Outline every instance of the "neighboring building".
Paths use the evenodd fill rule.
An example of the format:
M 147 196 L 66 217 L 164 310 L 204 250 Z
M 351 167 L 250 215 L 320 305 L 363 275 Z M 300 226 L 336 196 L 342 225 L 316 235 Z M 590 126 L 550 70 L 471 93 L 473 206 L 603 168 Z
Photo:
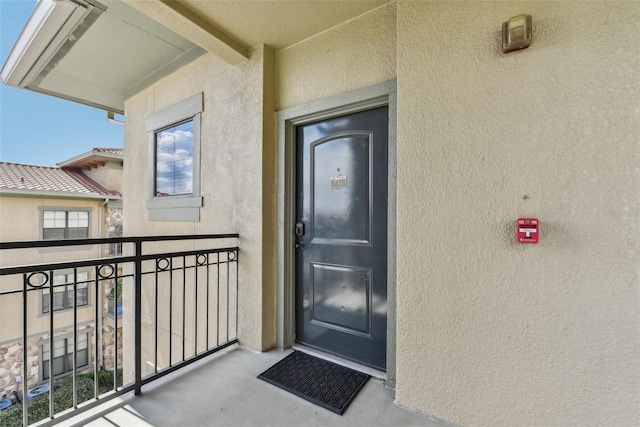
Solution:
M 238 337 L 241 345 L 258 350 L 290 347 L 295 341 L 385 370 L 397 404 L 459 425 L 478 426 L 563 425 L 640 425 L 640 170 L 639 166 L 640 110 L 639 2 L 457 1 L 315 1 L 311 2 L 118 0 L 82 2 L 41 0 L 0 74 L 5 84 L 46 93 L 125 115 L 125 229 L 136 235 L 240 233 Z M 524 13 L 533 15 L 533 44 L 526 50 L 504 54 L 500 35 L 503 21 Z M 536 245 L 518 244 L 515 226 L 518 217 L 540 218 L 540 242 Z
M 105 237 L 122 231 L 122 186 L 123 156 L 122 149 L 96 148 L 91 151 L 58 164 L 58 168 L 0 162 L 0 242 Z M 27 302 L 29 375 L 26 379 L 29 389 L 49 378 L 49 324 L 51 309 L 54 313 L 54 376 L 63 375 L 72 369 L 70 354 L 74 348 L 72 340 L 74 282 L 76 287 L 79 332 L 77 346 L 78 366 L 91 367 L 95 361 L 95 346 L 92 341 L 96 327 L 95 314 L 96 297 L 94 282 L 95 275 L 91 268 L 80 268 L 74 273 L 73 269 L 55 271 L 52 278 L 40 274 L 28 279 L 35 285 L 51 278 L 54 286 L 53 307 L 47 285 L 40 290 L 29 292 Z M 22 379 L 22 293 L 0 295 L 0 395 L 7 394 L 16 389 L 16 379 Z M 54 247 L 48 248 L 3 251 L 0 266 L 19 265 L 77 260 L 121 255 L 121 248 L 115 245 L 88 245 L 59 249 Z M 113 339 L 113 324 L 108 321 L 107 302 L 102 309 L 102 337 L 104 345 Z M 20 278 L 2 278 L 0 291 L 22 290 Z M 113 367 L 113 353 L 107 344 L 100 351 L 100 365 Z M 100 285 L 106 295 L 109 291 L 108 286 Z

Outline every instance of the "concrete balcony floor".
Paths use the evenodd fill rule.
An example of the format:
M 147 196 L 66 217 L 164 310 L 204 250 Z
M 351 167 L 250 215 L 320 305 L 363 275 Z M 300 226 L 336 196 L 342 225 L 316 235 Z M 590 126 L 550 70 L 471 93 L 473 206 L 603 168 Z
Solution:
M 93 427 L 134 426 L 365 426 L 416 426 L 441 427 L 449 425 L 395 406 L 393 402 L 393 391 L 385 387 L 381 379 L 371 378 L 342 417 L 256 378 L 259 374 L 290 353 L 290 351 L 272 351 L 264 353 L 256 353 L 237 347 L 233 347 L 204 359 L 144 387 L 140 396 L 126 395 L 63 422 L 62 426 L 84 425 Z

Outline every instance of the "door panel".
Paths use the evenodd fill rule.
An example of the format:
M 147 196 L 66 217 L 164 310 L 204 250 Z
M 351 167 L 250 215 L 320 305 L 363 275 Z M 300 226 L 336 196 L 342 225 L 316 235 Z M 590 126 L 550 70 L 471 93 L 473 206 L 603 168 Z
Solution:
M 369 244 L 370 228 L 370 195 L 369 174 L 371 133 L 362 133 L 350 132 L 322 139 L 311 144 L 310 165 L 313 175 L 310 185 L 311 216 L 313 233 L 311 243 L 337 244 L 360 243 Z M 334 159 L 340 159 L 339 163 Z
M 383 107 L 296 127 L 296 214 L 300 229 L 296 241 L 296 340 L 306 345 L 350 359 L 382 370 L 386 370 L 387 274 L 387 169 L 388 108 Z
M 371 298 L 370 277 L 371 270 L 346 266 L 312 263 L 312 270 L 310 288 L 311 300 L 310 313 L 310 322 L 329 328 L 364 336 L 371 337 L 371 315 L 370 302 Z

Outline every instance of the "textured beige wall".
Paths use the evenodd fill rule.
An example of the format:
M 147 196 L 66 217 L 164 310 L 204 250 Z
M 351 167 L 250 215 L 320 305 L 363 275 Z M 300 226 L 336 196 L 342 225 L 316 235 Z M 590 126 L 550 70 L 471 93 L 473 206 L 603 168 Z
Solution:
M 394 79 L 396 74 L 396 6 L 393 2 L 305 41 L 277 52 L 277 108 L 281 110 L 308 102 Z
M 395 78 L 398 82 L 398 212 L 397 403 L 465 426 L 486 425 L 636 425 L 640 423 L 640 325 L 638 318 L 640 211 L 638 44 L 639 3 L 529 2 L 398 2 L 384 7 L 275 54 L 277 109 L 283 109 Z M 239 232 L 241 236 L 240 338 L 243 344 L 263 350 L 272 344 L 274 295 L 271 280 L 273 212 L 269 111 L 272 72 L 270 53 L 258 49 L 247 62 L 232 68 L 209 54 L 127 101 L 125 234 Z M 148 139 L 144 127 L 146 116 L 203 90 L 202 185 L 204 204 L 200 223 L 147 222 Z M 528 50 L 505 55 L 499 52 L 501 22 L 522 12 L 534 15 L 534 43 Z M 514 220 L 526 214 L 542 219 L 541 243 L 533 247 L 514 244 Z
M 640 2 L 398 2 L 398 279 L 397 402 L 464 426 L 605 426 L 640 425 L 640 324 L 639 319 L 640 225 L 640 63 L 639 58 Z M 502 55 L 499 34 L 502 22 L 522 12 L 533 15 L 534 41 L 528 50 Z M 541 219 L 541 244 L 524 246 L 514 243 L 514 220 L 520 216 L 535 216 Z
M 122 192 L 122 182 L 123 166 L 122 161 L 109 161 L 103 166 L 89 170 L 83 170 L 82 172 L 105 188 L 111 190 Z
M 241 344 L 258 349 L 272 348 L 275 339 L 273 314 L 275 302 L 275 272 L 271 258 L 273 252 L 265 252 L 266 260 L 263 256 L 263 246 L 269 246 L 273 240 L 274 224 L 265 223 L 263 206 L 273 205 L 275 178 L 273 172 L 263 168 L 263 156 L 272 156 L 270 145 L 274 144 L 273 124 L 263 123 L 267 112 L 273 117 L 274 107 L 263 100 L 266 87 L 265 77 L 273 74 L 273 53 L 263 47 L 252 51 L 249 61 L 233 67 L 210 55 L 206 55 L 126 101 L 125 152 L 127 166 L 124 172 L 125 210 L 124 235 L 151 235 L 223 233 L 238 232 L 240 236 L 240 304 L 239 337 Z M 199 92 L 204 92 L 204 109 L 201 122 L 201 193 L 203 204 L 199 222 L 165 222 L 149 221 L 145 204 L 148 197 L 148 136 L 146 132 L 146 117 Z M 177 249 L 178 245 L 171 243 L 171 249 Z

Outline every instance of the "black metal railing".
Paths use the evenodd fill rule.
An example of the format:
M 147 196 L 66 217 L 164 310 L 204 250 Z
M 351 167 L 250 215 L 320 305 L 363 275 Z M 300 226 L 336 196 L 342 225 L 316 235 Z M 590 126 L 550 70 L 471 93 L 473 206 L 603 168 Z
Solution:
M 7 372 L 12 378 L 0 378 L 0 390 L 17 405 L 0 411 L 0 426 L 27 425 L 44 420 L 45 425 L 56 423 L 130 391 L 139 394 L 144 385 L 237 342 L 238 314 L 238 234 L 214 234 L 216 235 L 134 237 L 18 242 L 0 242 L 0 257 L 9 253 L 15 258 L 20 258 L 15 252 L 36 250 L 40 248 L 97 245 L 121 245 L 123 256 L 0 267 L 0 322 L 11 322 L 12 328 L 0 328 L 3 334 L 10 329 L 9 336 L 0 336 L 0 342 L 8 349 L 4 353 L 16 361 Z M 63 307 L 45 311 L 43 307 Z

